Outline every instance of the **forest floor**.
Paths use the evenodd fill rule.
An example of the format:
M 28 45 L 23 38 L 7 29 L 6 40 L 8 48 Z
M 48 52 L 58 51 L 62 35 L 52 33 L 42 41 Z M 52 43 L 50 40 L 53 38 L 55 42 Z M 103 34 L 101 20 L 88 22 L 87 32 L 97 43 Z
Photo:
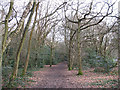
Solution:
M 39 70 L 41 71 L 35 71 L 31 73 L 33 73 L 33 77 L 30 77 L 31 80 L 34 80 L 34 82 L 30 82 L 28 86 L 25 87 L 30 88 L 108 88 L 112 87 L 117 86 L 118 75 L 114 75 L 99 73 L 95 73 L 94 70 L 95 69 L 83 70 L 83 75 L 78 76 L 77 74 L 77 70 L 73 70 L 69 71 L 68 72 L 67 65 L 64 61 L 63 63 L 60 63 L 56 65 L 54 65 L 51 67 L 48 66 L 50 65 L 45 65 L 45 67 L 41 69 Z

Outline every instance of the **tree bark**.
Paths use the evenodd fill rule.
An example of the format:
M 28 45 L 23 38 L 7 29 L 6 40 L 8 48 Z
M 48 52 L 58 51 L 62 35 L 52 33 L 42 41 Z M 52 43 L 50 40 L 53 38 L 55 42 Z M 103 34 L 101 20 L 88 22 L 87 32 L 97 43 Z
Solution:
M 6 14 L 5 23 L 5 31 L 3 36 L 2 45 L 1 55 L 0 62 L 0 75 L 2 75 L 2 64 L 3 54 L 5 50 L 7 37 L 8 35 L 8 22 L 11 15 L 14 2 L 11 0 L 9 10 L 7 16 Z M 2 80 L 1 81 L 1 76 L 0 79 L 0 84 Z
M 33 14 L 35 9 L 36 3 L 35 1 L 33 4 L 33 5 L 30 16 L 29 17 L 28 21 L 24 30 L 22 38 L 17 52 L 15 64 L 14 62 L 14 69 L 12 77 L 12 79 L 13 81 L 15 77 L 16 78 L 18 71 L 18 67 L 20 58 L 20 54 L 25 40 L 26 34 L 30 25 Z
M 83 75 L 82 70 L 82 66 L 81 53 L 81 44 L 80 31 L 80 23 L 78 21 L 78 26 L 79 30 L 77 32 L 77 48 L 78 52 L 77 50 L 78 60 L 79 66 L 78 75 Z
M 26 58 L 25 65 L 23 70 L 23 74 L 24 76 L 27 70 L 29 60 L 30 54 L 30 49 L 32 36 L 35 26 L 37 17 L 37 12 L 39 5 L 39 1 L 36 8 L 36 13 L 34 21 L 31 32 L 30 31 L 30 35 L 28 43 L 27 56 L 27 60 Z
M 53 57 L 54 45 L 53 46 L 55 35 L 55 28 L 54 26 L 53 32 L 51 45 L 51 52 L 50 56 L 51 54 L 50 63 L 50 67 L 52 67 L 53 61 Z
M 50 59 L 50 67 L 52 67 L 53 61 L 53 47 L 51 42 L 50 50 L 51 48 Z
M 19 33 L 21 29 L 25 19 L 28 15 L 29 14 L 32 3 L 33 2 L 29 2 L 27 6 L 26 7 L 26 8 L 23 13 L 21 18 L 16 29 L 12 32 L 10 34 L 6 42 L 6 44 L 3 50 L 3 53 L 11 41 L 13 37 Z M 10 1 L 13 2 L 13 0 Z
M 6 14 L 5 23 L 5 31 L 3 36 L 2 45 L 1 55 L 0 64 L 0 75 L 2 75 L 2 62 L 3 54 L 6 48 L 6 42 L 8 34 L 8 22 L 11 15 L 14 2 L 11 0 L 9 10 L 7 16 Z M 0 84 L 2 80 L 1 81 L 1 76 L 0 79 Z M 0 85 L 0 87 L 1 87 L 1 86 Z
M 8 35 L 8 22 L 11 15 L 14 2 L 11 0 L 8 14 L 6 15 L 5 22 L 5 31 L 3 36 L 2 45 L 2 50 L 1 55 L 0 66 L 0 68 L 2 64 L 2 60 L 3 54 L 5 50 L 7 37 Z
M 69 46 L 69 52 L 68 53 L 69 57 L 68 55 L 69 59 L 68 66 L 68 70 L 72 70 L 72 63 L 71 54 L 71 50 L 72 46 L 71 48 L 72 44 L 72 40 L 71 35 L 72 37 L 72 31 L 70 31 L 70 35 Z
M 118 17 L 119 15 L 118 22 L 118 88 L 120 88 L 120 0 L 118 3 Z
M 104 35 L 101 35 L 100 38 L 99 51 L 99 55 L 102 56 L 103 55 L 102 50 L 103 50 L 102 45 L 104 37 Z

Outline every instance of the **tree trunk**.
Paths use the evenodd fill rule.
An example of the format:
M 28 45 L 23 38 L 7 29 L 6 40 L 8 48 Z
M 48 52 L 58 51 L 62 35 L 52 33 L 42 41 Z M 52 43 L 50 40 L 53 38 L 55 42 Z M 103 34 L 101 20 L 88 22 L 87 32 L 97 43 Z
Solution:
M 36 4 L 36 2 L 34 2 L 31 12 L 30 16 L 29 17 L 28 21 L 24 30 L 22 38 L 17 52 L 15 64 L 14 62 L 14 69 L 13 74 L 11 78 L 13 81 L 15 77 L 16 78 L 17 75 L 19 62 L 20 58 L 20 54 L 25 40 L 26 34 L 30 25 L 31 21 L 34 11 Z
M 71 39 L 72 34 L 72 31 L 70 31 L 70 35 L 69 46 L 69 52 L 68 53 L 69 57 L 68 55 L 69 59 L 68 66 L 68 70 L 72 70 L 72 65 L 71 54 L 71 50 L 72 46 L 71 48 L 72 42 L 72 37 Z
M 55 27 L 54 27 L 52 35 L 52 40 L 50 48 L 51 48 L 51 52 L 50 56 L 51 54 L 50 63 L 50 67 L 52 67 L 53 61 L 53 57 L 54 45 L 53 46 L 55 35 Z
M 8 22 L 11 15 L 14 2 L 11 0 L 9 10 L 7 16 L 6 14 L 5 23 L 5 30 L 2 40 L 3 38 L 2 43 L 2 48 L 1 52 L 0 65 L 0 76 L 2 75 L 2 64 L 3 54 L 6 48 L 6 42 L 8 34 Z M 2 82 L 1 83 L 2 79 L 1 81 L 2 77 L 0 77 L 0 89 L 1 89 L 1 84 Z
M 52 67 L 53 59 L 53 46 L 51 44 L 50 49 L 51 49 L 50 58 L 50 67 Z
M 38 50 L 36 48 L 36 53 L 35 62 L 35 66 L 37 69 L 37 65 L 38 55 Z
M 118 88 L 120 88 L 120 0 L 118 3 L 118 17 L 119 15 L 118 22 L 118 74 L 119 72 L 118 76 L 119 74 L 118 79 Z
M 104 37 L 104 35 L 103 35 L 99 37 L 101 38 L 100 39 L 99 50 L 99 55 L 102 56 L 103 56 L 102 49 L 103 51 L 102 45 Z
M 79 26 L 80 26 L 78 22 L 78 28 L 79 28 L 77 32 L 77 51 L 78 49 L 77 53 L 78 57 L 77 55 L 78 59 L 79 66 L 78 75 L 83 75 L 82 70 L 82 66 L 81 53 L 81 41 L 80 34 L 80 30 Z
M 6 15 L 5 22 L 5 31 L 3 36 L 2 45 L 1 59 L 0 62 L 0 67 L 2 67 L 2 60 L 3 54 L 6 48 L 5 49 L 6 45 L 6 42 L 8 34 L 8 22 L 11 15 L 14 2 L 11 0 L 8 14 Z
M 23 74 L 24 76 L 27 70 L 29 60 L 30 54 L 30 49 L 32 36 L 36 22 L 37 16 L 37 12 L 39 4 L 39 1 L 36 8 L 36 13 L 34 21 L 31 32 L 30 33 L 29 41 L 28 44 L 27 57 L 26 62 L 25 60 L 25 65 L 23 70 Z

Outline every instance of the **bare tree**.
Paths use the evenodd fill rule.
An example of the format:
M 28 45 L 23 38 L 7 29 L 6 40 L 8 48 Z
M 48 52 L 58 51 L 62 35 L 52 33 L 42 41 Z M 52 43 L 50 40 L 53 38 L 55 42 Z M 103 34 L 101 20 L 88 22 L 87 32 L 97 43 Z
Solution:
M 77 49 L 78 47 L 77 51 L 78 49 L 77 53 L 78 52 L 77 56 L 79 61 L 79 66 L 78 75 L 82 75 L 82 66 L 81 61 L 82 63 L 81 58 L 81 52 L 82 54 L 81 49 L 81 42 L 82 44 L 81 39 L 81 31 L 86 29 L 92 26 L 93 26 L 97 25 L 105 19 L 105 17 L 106 17 L 112 14 L 113 10 L 112 8 L 114 4 L 115 3 L 111 4 L 110 4 L 106 2 L 104 3 L 108 6 L 105 14 L 102 13 L 102 10 L 104 6 L 101 7 L 100 11 L 96 12 L 96 13 L 92 11 L 94 7 L 93 8 L 94 4 L 93 6 L 93 1 L 89 4 L 89 8 L 84 13 L 80 12 L 80 8 L 79 7 L 81 3 L 80 4 L 78 0 L 77 7 L 78 8 L 74 9 L 72 8 L 75 13 L 76 19 L 72 20 L 68 18 L 66 14 L 67 10 L 66 8 L 65 11 L 65 18 L 70 22 L 74 23 L 78 25 L 78 29 L 74 31 L 73 35 L 71 36 L 73 37 L 77 31 L 77 35 L 76 33 L 77 37 Z M 94 20 L 96 20 L 94 19 L 99 17 L 102 17 L 96 22 L 91 22 Z M 68 6 L 70 5 L 66 5 L 66 7 L 70 7 Z M 70 6 L 71 7 L 71 4 Z
M 23 74 L 24 76 L 27 70 L 29 60 L 30 54 L 30 49 L 32 36 L 33 31 L 35 27 L 37 16 L 37 12 L 39 5 L 39 1 L 36 8 L 35 20 L 34 18 L 34 20 L 31 32 L 30 33 L 29 41 L 28 44 L 27 57 L 26 62 L 25 60 L 25 65 L 23 70 Z
M 3 66 L 1 66 L 2 64 L 2 59 L 4 51 L 5 51 L 6 45 L 7 41 L 6 43 L 8 32 L 8 22 L 11 15 L 14 2 L 11 1 L 13 0 L 11 0 L 9 10 L 5 18 L 5 29 L 2 42 L 2 49 L 0 63 L 0 68 Z M 1 71 L 2 70 L 0 70 L 0 71 Z
M 27 23 L 25 27 L 21 41 L 19 45 L 19 47 L 17 51 L 16 58 L 16 60 L 14 64 L 14 69 L 13 73 L 11 77 L 11 80 L 15 80 L 13 79 L 16 78 L 18 70 L 19 62 L 20 58 L 20 54 L 23 46 L 26 35 L 26 34 L 28 31 L 28 29 L 30 25 L 32 17 L 33 16 L 36 5 L 36 2 L 34 2 L 31 10 L 31 14 L 30 15 Z

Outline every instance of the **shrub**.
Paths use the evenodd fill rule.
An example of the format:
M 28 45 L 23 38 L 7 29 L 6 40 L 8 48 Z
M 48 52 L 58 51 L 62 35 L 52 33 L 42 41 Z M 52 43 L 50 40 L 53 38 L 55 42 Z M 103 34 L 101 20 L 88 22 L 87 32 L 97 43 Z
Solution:
M 95 68 L 96 73 L 97 71 L 109 73 L 107 72 L 111 71 L 111 69 L 115 67 L 117 64 L 116 60 L 115 62 L 113 58 L 108 56 L 104 56 L 104 57 L 97 54 L 94 48 L 89 48 L 85 50 L 87 51 L 86 52 L 87 54 L 85 58 L 82 59 L 84 59 L 83 62 L 84 60 L 83 65 L 87 65 L 89 67 Z

